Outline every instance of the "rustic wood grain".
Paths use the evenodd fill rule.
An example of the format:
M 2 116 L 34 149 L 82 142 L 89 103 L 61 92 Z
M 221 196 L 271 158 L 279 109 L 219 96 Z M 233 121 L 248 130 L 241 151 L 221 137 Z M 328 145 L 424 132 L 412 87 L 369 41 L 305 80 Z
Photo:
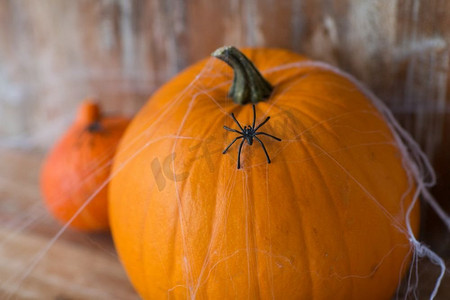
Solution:
M 98 97 L 108 113 L 134 114 L 158 87 L 186 66 L 208 55 L 221 45 L 283 47 L 331 63 L 356 76 L 375 92 L 391 109 L 402 124 L 420 144 L 432 162 L 438 175 L 437 185 L 432 191 L 442 206 L 450 212 L 450 91 L 449 61 L 450 57 L 450 0 L 236 0 L 227 1 L 191 0 L 105 0 L 101 1 L 79 0 L 66 1 L 50 0 L 0 0 L 0 146 L 14 148 L 47 150 L 72 121 L 76 107 L 82 99 L 88 96 Z M 22 155 L 15 159 L 8 156 L 14 162 L 0 179 L 0 214 L 2 223 L 16 220 L 17 213 L 34 205 L 37 200 L 37 176 L 32 172 L 21 172 L 22 167 L 35 170 L 40 161 L 33 156 Z M 425 208 L 423 239 L 442 254 L 449 255 L 450 237 L 432 212 Z M 40 245 L 55 233 L 52 225 L 36 225 L 38 237 L 29 245 Z
M 34 266 L 35 258 L 48 247 L 51 240 L 62 227 L 47 212 L 43 206 L 39 193 L 38 176 L 43 154 L 27 151 L 13 151 L 0 148 L 0 299 L 138 299 L 123 270 L 116 255 L 110 235 L 106 234 L 89 235 L 73 231 L 67 230 Z
M 290 0 L 208 1 L 204 0 L 98 1 L 81 0 L 69 1 L 45 0 L 40 1 L 18 0 L 0 0 L 0 139 L 1 144 L 48 148 L 70 122 L 76 106 L 85 96 L 98 96 L 110 112 L 118 112 L 130 115 L 136 112 L 155 89 L 186 66 L 208 55 L 216 48 L 223 45 L 284 47 L 329 62 L 353 74 L 376 92 L 391 108 L 402 123 L 420 143 L 436 167 L 442 185 L 435 190 L 441 198 L 450 190 L 450 155 L 446 152 L 450 145 L 450 95 L 448 91 L 449 81 L 450 2 L 445 0 Z

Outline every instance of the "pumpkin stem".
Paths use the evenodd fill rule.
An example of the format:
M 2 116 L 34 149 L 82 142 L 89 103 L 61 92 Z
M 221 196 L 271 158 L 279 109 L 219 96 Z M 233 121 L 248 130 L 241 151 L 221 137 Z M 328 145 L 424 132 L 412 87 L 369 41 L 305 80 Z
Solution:
M 94 102 L 95 101 L 91 99 L 87 99 L 83 101 L 83 102 L 80 106 L 77 113 L 76 122 L 88 125 L 99 122 L 101 118 L 101 114 L 100 109 L 98 104 Z
M 236 48 L 232 46 L 226 46 L 216 50 L 211 55 L 223 61 L 233 68 L 234 72 L 234 77 L 232 85 L 229 92 L 229 95 L 236 104 L 256 103 L 266 99 L 271 95 L 273 88 L 269 82 L 263 77 L 251 61 L 241 52 Z

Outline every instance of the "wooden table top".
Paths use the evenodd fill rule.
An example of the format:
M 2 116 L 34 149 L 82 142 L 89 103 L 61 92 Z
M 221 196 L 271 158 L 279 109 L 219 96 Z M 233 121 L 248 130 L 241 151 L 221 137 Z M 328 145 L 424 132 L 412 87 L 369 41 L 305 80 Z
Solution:
M 48 214 L 43 205 L 39 191 L 39 170 L 43 155 L 38 153 L 22 151 L 0 150 L 0 299 L 139 299 L 128 280 L 115 252 L 112 240 L 109 234 L 97 234 L 93 235 L 67 230 L 51 245 L 52 240 L 62 227 Z

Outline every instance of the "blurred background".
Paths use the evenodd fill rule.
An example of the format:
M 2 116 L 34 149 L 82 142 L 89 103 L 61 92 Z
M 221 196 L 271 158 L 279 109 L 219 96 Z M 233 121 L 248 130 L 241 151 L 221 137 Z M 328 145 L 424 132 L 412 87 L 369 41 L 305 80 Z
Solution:
M 55 0 L 0 0 L 0 223 L 7 227 L 20 215 L 21 211 L 40 200 L 38 182 L 39 168 L 43 155 L 72 122 L 77 106 L 84 97 L 97 97 L 107 112 L 133 116 L 158 87 L 188 65 L 207 56 L 222 45 L 281 47 L 330 63 L 352 74 L 375 92 L 391 109 L 399 121 L 422 147 L 437 172 L 437 185 L 430 191 L 446 210 L 450 212 L 450 79 L 449 75 L 450 45 L 450 1 L 444 0 L 220 0 L 153 0 L 145 1 L 111 0 L 94 1 L 86 0 L 59 1 Z M 425 207 L 422 239 L 444 257 L 450 257 L 450 240 L 448 232 L 431 210 Z M 28 229 L 31 236 L 49 240 L 54 234 L 50 225 L 41 225 Z M 86 247 L 99 243 L 113 253 L 112 247 L 106 237 L 91 237 Z M 68 242 L 80 239 L 75 232 L 65 234 Z M 7 278 L 3 260 L 0 264 L 0 279 Z M 449 300 L 449 286 L 439 296 Z M 431 285 L 437 273 L 432 269 L 429 281 Z M 123 275 L 105 284 L 126 280 Z M 1 255 L 12 246 L 4 243 Z M 36 288 L 37 283 L 29 283 L 30 289 Z

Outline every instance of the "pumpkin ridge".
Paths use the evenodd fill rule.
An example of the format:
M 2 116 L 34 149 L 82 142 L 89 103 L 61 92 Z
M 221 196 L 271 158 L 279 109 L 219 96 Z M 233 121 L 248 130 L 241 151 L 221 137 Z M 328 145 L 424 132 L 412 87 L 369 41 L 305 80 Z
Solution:
M 203 264 L 197 279 L 197 283 L 194 283 L 195 291 L 198 291 L 200 286 L 208 284 L 208 281 L 202 282 L 205 273 L 209 273 L 208 267 L 214 262 L 211 258 L 210 251 L 215 245 L 217 248 L 220 242 L 216 236 L 221 231 L 217 229 L 221 226 L 224 219 L 217 218 L 218 215 L 223 215 L 222 217 L 226 218 L 228 214 L 221 213 L 217 213 L 218 209 L 220 211 L 224 210 L 221 206 L 229 207 L 227 201 L 224 203 L 217 201 L 217 196 L 219 191 L 226 191 L 219 184 L 214 184 L 216 197 L 214 197 L 215 203 L 215 208 L 212 215 L 209 217 L 211 221 L 212 225 L 208 235 L 210 242 L 208 243 L 206 255 L 209 256 L 204 258 Z M 206 140 L 208 136 L 212 136 L 212 131 L 219 127 L 215 125 L 217 124 L 225 123 L 229 116 L 229 113 L 224 113 L 220 109 L 220 115 L 214 119 L 215 121 L 211 126 L 205 127 L 206 131 L 201 134 Z M 218 179 L 213 182 L 219 183 L 219 178 L 222 174 L 222 169 L 230 167 L 230 165 L 223 161 L 229 158 L 221 154 L 220 157 L 219 169 L 215 172 L 214 172 Z M 194 164 L 192 164 L 188 172 L 190 173 L 195 171 L 194 168 L 199 167 Z M 197 157 L 201 147 L 199 147 L 193 156 Z M 234 174 L 240 173 L 236 170 Z M 196 293 L 193 294 L 197 297 Z M 222 109 L 226 109 L 223 106 Z M 230 178 L 231 181 L 234 178 Z M 228 197 L 224 198 L 228 200 Z
M 217 234 L 210 234 L 210 241 L 208 245 L 208 249 L 207 253 L 209 254 L 212 248 L 214 243 L 217 243 L 218 237 L 215 236 L 221 231 L 218 229 L 223 221 L 226 225 L 229 209 L 229 204 L 232 201 L 223 201 L 226 203 L 220 202 L 222 201 L 217 201 L 217 197 L 214 198 L 216 199 L 213 219 L 212 232 L 217 232 Z M 204 264 L 204 267 L 202 267 L 202 271 L 198 279 L 196 290 L 197 290 L 203 285 L 209 285 L 209 274 L 214 268 L 217 263 L 218 262 L 212 263 L 214 261 L 209 259 L 208 264 Z M 204 280 L 205 280 L 202 285 L 203 270 L 207 274 Z M 234 185 L 236 181 L 235 176 L 234 178 L 230 177 L 230 184 L 234 180 Z M 223 215 L 222 218 L 216 219 L 217 215 Z M 218 210 L 222 211 L 223 210 L 224 212 L 220 214 L 217 213 Z M 221 174 L 220 169 L 217 173 L 219 177 Z M 223 198 L 228 200 L 230 197 L 224 196 Z M 220 247 L 219 249 L 223 248 L 223 243 Z M 206 269 L 207 265 L 209 267 L 207 272 Z M 220 206 L 223 206 L 224 208 L 219 209 Z M 217 192 L 221 189 L 217 189 L 216 194 L 217 196 Z M 230 187 L 230 193 L 232 190 Z M 228 193 L 224 193 L 225 195 Z M 221 259 L 217 260 L 220 261 Z M 222 166 L 222 164 L 219 165 Z M 224 190 L 227 191 L 227 189 Z
M 233 171 L 232 176 L 230 176 L 229 180 L 227 185 L 225 185 L 225 189 L 221 189 L 225 192 L 223 198 L 227 200 L 224 204 L 223 204 L 225 208 L 224 209 L 223 218 L 225 234 L 225 244 L 228 237 L 228 236 L 226 232 L 230 207 L 232 201 L 230 195 L 233 191 L 236 185 L 238 173 L 239 173 L 237 169 Z M 223 258 L 223 257 L 219 259 L 218 260 L 218 261 L 214 263 L 210 269 L 208 270 L 208 274 L 205 280 L 207 280 L 205 283 L 209 284 L 209 275 L 210 273 L 215 267 L 218 263 L 222 262 Z M 227 252 L 225 256 L 225 257 L 229 257 L 230 256 Z M 220 164 L 221 168 L 223 167 L 221 166 L 226 166 L 226 164 Z M 221 175 L 220 169 L 217 175 Z M 219 222 L 215 221 L 214 226 Z M 222 161 L 226 158 L 222 157 L 221 159 Z M 228 263 L 226 259 L 226 264 Z
M 390 264 L 393 257 L 392 250 L 396 247 L 400 245 L 394 243 L 394 233 L 391 229 L 390 231 L 388 227 L 393 226 L 393 222 L 385 222 L 378 225 L 384 227 L 384 229 L 379 231 L 388 232 L 389 242 L 390 246 L 386 255 L 383 254 L 381 260 L 377 266 L 378 269 L 384 264 Z M 375 197 L 372 199 L 368 199 L 369 201 L 373 201 L 377 202 L 377 206 L 382 206 L 386 211 L 382 212 L 385 214 L 390 213 L 385 217 L 394 221 L 395 221 L 394 215 L 387 211 L 383 204 Z M 374 188 L 372 181 L 368 177 L 366 173 L 362 172 L 360 176 L 364 176 L 366 181 L 369 181 L 369 183 L 372 183 L 370 186 L 370 190 L 373 190 Z M 352 290 L 353 298 L 355 298 L 355 281 L 352 277 L 351 283 L 352 281 Z M 327 152 L 326 155 L 331 157 L 337 160 L 330 152 Z M 348 156 L 349 155 L 353 155 L 352 156 L 356 162 L 356 159 L 353 153 L 349 152 Z M 382 119 L 381 115 L 377 114 L 375 117 Z M 357 183 L 362 186 L 368 190 L 367 186 Z M 372 194 L 368 194 L 368 198 L 372 198 Z M 349 178 L 354 182 L 353 175 Z M 397 145 L 394 145 L 395 149 L 397 153 Z M 343 244 L 345 244 L 348 250 L 348 244 L 347 242 Z M 386 139 L 391 139 L 391 137 L 386 137 Z M 395 225 L 404 226 L 401 224 L 397 224 Z M 341 149 L 341 144 L 340 146 L 337 150 Z M 343 167 L 338 165 L 340 169 Z M 347 170 L 342 170 L 347 173 Z M 345 252 L 349 254 L 349 251 Z M 359 275 L 364 277 L 365 275 Z M 362 148 L 367 147 L 366 145 Z M 357 112 L 361 113 L 360 111 Z
M 269 166 L 268 163 L 265 167 L 265 191 L 266 195 L 265 200 L 265 205 L 267 206 L 266 210 L 267 222 L 267 232 L 269 233 L 268 238 L 269 236 L 269 250 L 268 248 L 269 253 L 272 253 L 272 246 L 273 240 L 271 235 L 272 233 L 271 219 L 270 208 L 269 201 L 270 203 L 269 197 L 270 193 L 269 186 Z M 274 299 L 275 298 L 274 293 L 274 281 L 273 258 L 270 254 L 270 256 L 266 256 L 266 263 L 268 275 L 268 281 L 270 286 L 270 290 L 272 299 Z
M 380 209 L 384 216 L 389 219 L 392 223 L 397 225 L 403 228 L 404 224 L 399 223 L 395 218 L 393 214 L 391 214 L 390 209 L 378 201 L 372 193 L 368 192 L 368 196 L 365 190 L 371 190 L 367 186 L 362 184 L 360 181 L 356 181 L 354 177 L 357 177 L 349 173 L 348 169 L 344 166 L 334 157 L 328 153 L 324 152 L 329 158 L 336 161 L 336 165 L 346 173 L 350 174 L 350 178 L 357 186 L 357 188 L 364 192 L 365 196 L 369 198 L 368 200 L 376 203 L 377 209 Z M 401 242 L 393 244 L 394 234 L 398 231 L 387 230 L 389 233 L 389 245 L 388 250 L 386 256 L 383 251 L 382 260 L 377 266 L 379 269 L 383 264 L 388 265 L 389 261 L 393 259 L 392 250 L 399 246 L 405 245 Z M 363 177 L 366 182 L 367 180 L 369 184 L 374 181 L 363 172 L 357 176 L 359 178 Z M 391 223 L 384 222 L 379 226 L 388 226 L 388 230 Z M 353 275 L 356 279 L 358 275 L 359 276 L 366 276 L 366 274 Z M 325 151 L 318 146 L 317 147 L 323 151 Z M 399 151 L 396 147 L 394 151 Z M 389 206 L 389 202 L 384 204 Z M 376 188 L 371 185 L 372 189 Z M 378 230 L 385 232 L 386 230 Z M 369 270 L 370 272 L 375 271 Z M 403 231 L 399 231 L 401 233 Z
M 328 111 L 331 109 L 328 107 L 324 107 L 325 103 L 324 104 L 325 100 L 327 105 L 335 105 L 335 103 L 330 103 L 330 101 L 326 101 L 326 100 L 331 100 L 327 97 L 328 98 L 320 98 L 314 95 L 308 95 L 310 94 L 301 94 L 297 95 L 297 98 L 291 100 L 289 97 L 284 97 L 283 100 L 286 101 L 286 104 L 289 104 L 290 101 L 302 101 L 304 106 L 308 105 L 306 106 L 308 107 L 303 107 L 301 108 L 306 108 L 309 110 L 315 110 Z M 343 110 L 347 110 L 348 107 L 347 107 L 343 105 L 339 105 L 339 109 Z M 318 101 L 306 101 L 309 100 L 314 99 Z M 359 111 L 359 109 L 355 110 L 353 111 Z
M 183 262 L 183 276 L 186 282 L 188 291 L 191 295 L 193 285 L 195 280 L 193 277 L 196 270 L 192 266 L 189 257 L 193 257 L 192 252 L 191 254 L 192 247 L 186 239 L 186 217 L 184 214 L 184 196 L 187 189 L 184 188 L 185 182 L 181 182 L 181 186 L 180 188 L 176 178 L 174 178 L 175 198 L 177 207 L 178 217 L 173 218 L 175 222 L 181 226 L 175 226 L 174 228 L 181 233 L 181 244 L 184 261 Z M 180 120 L 178 128 L 176 130 L 175 136 L 180 136 L 183 129 L 185 129 L 186 122 L 194 109 L 196 103 L 197 97 L 193 97 L 187 100 L 187 107 Z M 174 158 L 178 140 L 175 138 L 171 150 L 172 156 Z M 175 164 L 174 159 L 171 161 L 172 169 L 175 172 Z M 174 253 L 179 245 L 175 242 L 173 243 Z M 172 234 L 173 238 L 176 239 L 176 234 Z M 175 259 L 170 261 L 175 262 Z M 185 88 L 189 88 L 189 85 Z
M 187 222 L 184 210 L 183 199 L 190 199 L 185 195 L 188 193 L 193 193 L 189 183 L 189 176 L 185 179 L 187 180 L 179 181 L 175 179 L 174 184 L 177 200 L 177 210 L 179 210 L 178 217 L 174 218 L 180 226 L 176 226 L 177 229 L 181 230 L 181 226 L 185 226 L 185 231 L 189 231 L 189 225 L 185 222 Z M 186 270 L 184 276 L 188 276 L 187 282 L 189 283 L 188 289 L 191 295 L 194 288 L 196 294 L 198 290 L 196 287 L 200 285 L 200 278 L 194 276 L 200 276 L 203 270 L 196 270 L 198 266 L 194 262 L 192 266 L 189 260 L 193 256 L 190 250 L 192 246 L 189 241 L 185 241 L 184 232 L 181 236 L 182 250 L 183 252 L 190 270 Z M 182 131 L 191 130 L 185 126 L 191 114 L 195 113 L 195 108 L 197 97 L 193 97 L 189 100 L 187 110 L 184 115 L 177 130 L 176 136 L 181 135 Z M 201 128 L 205 130 L 202 135 L 205 137 L 202 142 L 206 141 L 212 130 L 216 128 L 215 126 L 206 126 Z M 191 174 L 198 164 L 198 163 L 193 162 L 186 171 L 188 174 Z M 175 153 L 178 144 L 175 138 L 172 149 L 172 153 Z M 199 146 L 193 154 L 194 160 L 196 159 L 201 148 Z M 176 253 L 176 248 L 180 245 L 174 240 L 173 245 L 173 252 Z M 173 159 L 172 164 L 174 170 L 175 168 L 175 162 Z M 212 225 L 208 236 L 211 236 L 211 232 L 213 229 Z M 182 161 L 186 160 L 186 156 L 182 156 Z M 215 119 L 220 123 L 221 117 Z M 183 220 L 180 220 L 180 214 L 183 215 Z M 172 235 L 173 239 L 177 236 L 176 233 Z M 207 246 L 207 256 L 209 247 Z M 208 256 L 205 261 L 210 259 Z M 196 273 L 200 271 L 200 275 Z M 175 259 L 170 261 L 175 262 Z M 214 211 L 213 216 L 216 215 Z M 190 187 L 186 187 L 187 184 Z
M 143 238 L 145 236 L 146 228 L 148 228 L 147 223 L 148 218 L 147 218 L 149 211 L 148 206 L 149 208 L 149 201 L 151 200 L 146 200 L 145 203 L 143 211 L 144 211 L 138 223 L 142 224 L 137 231 L 138 235 Z M 138 259 L 140 261 L 145 262 L 145 256 L 146 258 L 144 247 L 146 246 L 144 243 L 140 244 L 137 251 Z M 149 278 L 147 276 L 147 270 L 145 267 L 142 271 L 145 278 Z M 148 287 L 147 283 L 143 288 L 144 288 L 144 293 L 148 293 Z M 156 184 L 153 184 L 152 189 L 156 188 Z M 169 273 L 167 272 L 166 276 L 169 276 Z M 129 277 L 128 273 L 127 271 L 127 274 Z
M 217 243 L 218 237 L 214 236 L 220 232 L 219 228 L 222 224 L 227 222 L 229 204 L 231 203 L 229 196 L 226 196 L 228 193 L 225 185 L 225 190 L 220 185 L 216 184 L 215 186 L 216 190 L 216 197 L 214 197 L 215 201 L 215 208 L 212 217 L 212 223 L 210 237 L 207 254 L 210 254 L 210 250 L 212 249 L 214 243 Z M 211 271 L 215 264 L 209 257 L 208 260 L 208 264 L 204 264 L 204 269 L 202 266 L 202 271 L 199 276 L 197 286 L 197 290 L 201 285 L 201 280 L 203 276 L 203 271 L 207 272 L 206 271 L 206 266 L 208 266 L 207 278 L 206 276 L 204 284 L 208 285 L 209 281 L 208 275 Z M 215 182 L 220 183 L 219 179 L 222 174 L 222 168 L 230 167 L 223 161 L 228 158 L 224 155 L 220 155 L 219 169 L 215 172 L 217 176 Z M 226 199 L 228 201 L 218 201 L 219 191 L 220 191 L 225 195 L 222 199 Z M 222 117 L 230 116 L 228 115 L 216 118 L 217 122 L 215 123 L 222 123 Z M 236 182 L 236 176 L 232 177 L 230 175 L 230 183 L 234 179 L 233 187 Z M 216 246 L 220 249 L 224 248 L 223 247 L 223 243 L 219 246 Z M 210 128 L 210 130 L 217 127 L 213 125 Z M 222 218 L 216 218 L 219 214 Z M 237 175 L 237 170 L 233 174 Z M 229 194 L 232 190 L 230 187 Z M 218 214 L 218 211 L 223 212 Z M 212 267 L 210 266 L 212 262 Z
M 188 288 L 191 294 L 194 298 L 198 297 L 199 288 L 202 284 L 201 279 L 202 281 L 203 274 L 207 267 L 210 263 L 211 257 L 210 253 L 216 241 L 213 235 L 214 230 L 218 227 L 216 224 L 219 220 L 216 220 L 217 212 L 217 208 L 219 204 L 216 197 L 214 197 L 214 204 L 215 208 L 212 213 L 209 217 L 209 221 L 213 223 L 208 232 L 209 242 L 207 247 L 206 252 L 201 269 L 197 270 L 198 266 L 196 265 L 194 266 L 192 282 L 192 286 Z M 190 199 L 185 195 L 192 194 L 193 189 L 189 183 L 189 176 L 186 180 L 179 182 L 181 186 L 178 190 L 181 190 L 180 197 L 182 199 Z M 198 160 L 195 164 L 199 151 L 203 148 L 199 146 L 192 155 L 195 163 L 190 164 L 188 169 L 185 171 L 189 173 L 187 174 L 192 174 L 198 166 Z M 210 131 L 212 131 L 215 126 L 211 126 L 209 127 L 204 127 L 206 131 L 201 134 L 204 138 L 202 140 L 203 143 L 207 140 L 207 136 L 210 136 Z M 198 202 L 205 201 L 204 199 L 195 198 L 195 201 Z M 218 189 L 216 184 L 215 186 L 216 194 Z M 183 160 L 187 160 L 185 156 L 183 156 Z M 178 182 L 175 182 L 175 185 L 178 185 Z M 214 181 L 218 183 L 218 180 Z M 205 293 L 200 290 L 200 292 Z
M 314 123 L 308 127 L 304 127 L 294 138 L 295 140 L 308 133 L 313 134 L 313 129 L 317 129 L 317 127 L 322 127 L 323 134 L 328 134 L 333 136 L 338 139 L 339 138 L 338 133 L 334 130 L 330 130 L 331 122 L 340 120 L 341 118 L 350 116 L 353 114 L 361 114 L 370 113 L 370 111 L 362 110 L 347 111 L 342 113 L 325 118 L 317 117 L 308 111 L 304 111 L 297 108 L 293 106 L 289 103 L 285 105 L 291 110 L 297 111 L 298 113 L 303 115 L 313 121 Z M 381 116 L 377 114 L 377 118 L 378 116 L 381 120 Z M 324 108 L 323 112 L 328 112 Z
M 308 101 L 309 105 L 313 105 L 315 109 L 324 109 L 323 104 L 324 100 L 332 100 L 341 96 L 331 97 L 327 94 L 325 98 L 319 98 L 317 95 L 310 93 L 309 89 L 305 90 L 305 86 L 312 84 L 318 85 L 317 81 L 320 81 L 320 85 L 328 89 L 341 90 L 347 93 L 355 92 L 360 100 L 365 96 L 359 88 L 348 88 L 346 87 L 352 85 L 352 82 L 346 78 L 341 78 L 338 74 L 332 73 L 326 69 L 317 68 L 317 69 L 298 70 L 302 75 L 295 76 L 293 73 L 290 77 L 286 78 L 284 83 L 279 82 L 273 83 L 276 89 L 281 85 L 285 85 L 291 81 L 293 82 L 284 88 L 290 92 L 286 94 L 284 91 L 278 91 L 282 94 L 274 94 L 276 97 L 275 103 L 281 98 L 285 101 L 297 101 L 297 97 L 300 97 L 303 101 L 315 98 L 318 101 Z M 345 110 L 348 109 L 348 104 L 343 104 L 342 101 L 334 101 L 329 104 L 331 105 L 335 105 Z M 333 82 L 330 87 L 326 87 L 333 81 L 338 80 L 344 84 L 339 85 Z M 295 92 L 296 99 L 290 100 L 289 98 L 290 94 Z M 370 103 L 372 111 L 374 109 L 373 105 Z M 295 90 L 290 90 L 292 86 Z M 325 109 L 329 110 L 331 108 L 327 107 Z
M 168 255 L 176 258 L 178 248 L 181 248 L 182 253 L 185 260 L 181 262 L 183 264 L 182 269 L 183 280 L 186 284 L 186 288 L 191 294 L 192 285 L 194 281 L 193 279 L 192 268 L 190 257 L 192 257 L 191 251 L 191 247 L 186 240 L 186 221 L 185 214 L 183 209 L 184 207 L 183 202 L 185 190 L 182 188 L 178 187 L 178 182 L 175 178 L 174 182 L 176 209 L 176 215 L 173 219 L 173 224 L 171 227 L 173 231 L 171 233 L 172 244 L 171 255 Z M 169 259 L 170 266 L 169 269 L 169 274 L 170 278 L 176 278 L 176 266 L 177 262 L 176 259 Z M 175 146 L 172 150 L 173 154 Z M 180 242 L 176 242 L 179 238 Z M 172 283 L 176 281 L 172 279 Z M 173 160 L 171 164 L 174 164 Z
M 299 216 L 300 221 L 301 225 L 301 233 L 302 245 L 305 250 L 305 254 L 304 257 L 309 257 L 309 252 L 310 252 L 308 244 L 306 238 L 306 233 L 305 228 L 307 228 L 303 216 L 305 215 L 304 210 L 300 204 L 298 200 L 303 198 L 299 192 L 296 188 L 292 188 L 292 190 L 295 194 L 292 197 L 298 201 L 294 201 L 295 205 L 293 207 L 297 208 L 298 213 L 295 215 Z M 314 289 L 314 282 L 311 275 L 311 271 L 310 262 L 306 259 L 302 259 L 300 266 L 305 268 L 304 272 L 308 275 L 304 276 L 308 279 L 308 284 L 305 284 L 305 286 L 308 286 L 308 293 L 304 293 L 303 295 L 310 295 L 306 298 L 313 299 Z M 282 160 L 278 159 L 284 162 L 284 168 L 288 174 L 287 178 L 289 179 L 289 183 L 290 187 L 295 187 L 296 185 L 293 178 L 289 162 L 285 159 Z M 297 147 L 306 146 L 303 144 L 296 144 Z
M 253 295 L 255 299 L 260 299 L 260 285 L 258 273 L 258 268 L 259 262 L 257 248 L 257 235 L 255 213 L 255 204 L 253 200 L 252 193 L 252 189 L 251 187 L 255 185 L 249 181 L 249 174 L 252 170 L 247 171 L 243 170 L 242 172 L 243 182 L 244 187 L 242 191 L 244 193 L 243 198 L 245 202 L 245 210 L 246 208 L 245 216 L 246 254 L 247 254 L 248 280 L 249 290 L 248 293 Z M 251 283 L 255 283 L 252 286 Z M 251 285 L 253 289 L 250 289 Z
M 319 165 L 316 160 L 318 158 L 317 154 L 312 154 L 308 145 L 312 145 L 312 146 L 316 147 L 316 143 L 308 140 L 305 146 L 305 151 L 310 154 L 309 156 L 311 159 L 310 163 L 312 163 L 315 168 L 310 168 L 316 170 L 315 172 L 320 179 L 323 184 L 327 187 L 324 191 L 328 195 L 327 199 L 329 199 L 328 203 L 330 203 L 333 208 L 328 211 L 335 213 L 333 220 L 340 220 L 340 222 L 334 222 L 335 225 L 339 225 L 339 232 L 345 232 L 344 227 L 342 223 L 342 218 L 340 218 L 339 214 L 333 212 L 338 211 L 336 204 L 335 199 L 330 192 L 330 186 L 327 181 L 321 170 Z M 345 259 L 341 260 L 348 263 L 346 268 L 351 275 L 352 266 L 350 262 L 349 255 L 348 256 L 349 250 L 348 242 L 344 235 L 340 238 L 345 242 L 342 243 L 345 247 L 344 251 L 341 252 L 345 254 Z M 355 293 L 354 284 L 353 280 L 349 280 L 351 288 L 351 293 L 354 297 L 351 299 L 355 299 Z M 321 152 L 326 150 L 319 148 Z M 327 157 L 326 158 L 331 161 L 331 159 Z M 313 137 L 310 137 L 311 140 Z

